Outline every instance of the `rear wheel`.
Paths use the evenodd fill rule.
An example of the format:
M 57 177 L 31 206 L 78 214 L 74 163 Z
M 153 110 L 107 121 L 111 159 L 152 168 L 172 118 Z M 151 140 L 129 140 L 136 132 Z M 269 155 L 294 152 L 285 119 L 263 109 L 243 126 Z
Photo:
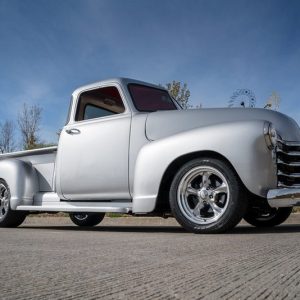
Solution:
M 89 227 L 98 225 L 103 219 L 105 215 L 105 213 L 70 213 L 70 218 L 74 224 L 78 226 Z
M 10 205 L 10 200 L 11 196 L 9 188 L 6 182 L 2 179 L 0 179 L 0 227 L 16 227 L 22 224 L 26 217 L 26 213 L 24 212 L 11 210 Z
M 196 233 L 217 233 L 226 231 L 237 225 L 244 215 L 247 205 L 247 199 L 244 195 L 244 189 L 238 177 L 228 164 L 221 160 L 210 158 L 194 159 L 181 167 L 175 176 L 171 185 L 170 194 L 170 204 L 172 212 L 179 223 L 187 230 Z
M 292 211 L 292 207 L 271 208 L 268 204 L 266 204 L 262 206 L 253 206 L 248 209 L 244 217 L 244 220 L 250 224 L 257 227 L 271 227 L 279 225 L 288 219 Z

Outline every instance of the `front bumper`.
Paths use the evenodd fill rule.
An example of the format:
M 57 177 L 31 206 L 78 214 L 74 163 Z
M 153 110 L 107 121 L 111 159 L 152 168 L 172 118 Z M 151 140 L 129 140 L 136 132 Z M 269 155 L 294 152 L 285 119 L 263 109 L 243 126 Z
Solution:
M 285 207 L 300 206 L 300 188 L 280 188 L 278 189 L 272 189 L 268 191 L 267 198 L 268 202 L 271 207 Z

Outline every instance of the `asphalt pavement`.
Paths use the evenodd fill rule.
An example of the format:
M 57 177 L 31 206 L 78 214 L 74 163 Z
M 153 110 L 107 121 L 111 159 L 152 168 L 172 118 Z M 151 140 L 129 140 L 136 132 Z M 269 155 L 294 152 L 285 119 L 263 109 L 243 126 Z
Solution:
M 300 299 L 300 214 L 291 216 L 287 223 L 273 229 L 258 229 L 243 223 L 229 233 L 216 235 L 197 235 L 186 232 L 172 219 L 165 220 L 156 218 L 105 218 L 103 224 L 91 229 L 83 229 L 72 225 L 67 217 L 29 217 L 22 227 L 10 229 L 0 228 L 0 299 L 184 299 Z

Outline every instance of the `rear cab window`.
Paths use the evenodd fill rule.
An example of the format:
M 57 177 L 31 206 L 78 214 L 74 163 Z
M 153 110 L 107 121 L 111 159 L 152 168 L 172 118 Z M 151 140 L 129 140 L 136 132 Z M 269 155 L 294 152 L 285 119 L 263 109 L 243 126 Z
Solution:
M 162 89 L 156 88 L 151 87 L 138 84 L 129 84 L 128 89 L 132 99 L 134 105 L 137 110 L 141 112 L 152 112 L 162 110 L 178 110 L 175 104 L 167 91 Z

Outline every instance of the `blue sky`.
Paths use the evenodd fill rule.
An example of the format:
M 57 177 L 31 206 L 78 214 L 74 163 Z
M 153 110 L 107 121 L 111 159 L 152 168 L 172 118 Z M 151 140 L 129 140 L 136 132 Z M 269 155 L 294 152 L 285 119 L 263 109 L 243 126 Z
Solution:
M 202 103 L 203 107 L 219 107 L 226 106 L 230 97 L 237 88 L 249 88 L 256 94 L 258 108 L 262 106 L 273 91 L 278 92 L 281 97 L 280 111 L 288 114 L 300 122 L 299 98 L 300 94 L 300 1 L 287 0 L 237 0 L 233 1 L 211 0 L 159 0 L 117 0 L 102 1 L 90 0 L 25 0 L 0 0 L 0 88 L 1 120 L 10 119 L 15 120 L 23 102 L 32 103 L 39 103 L 43 110 L 41 137 L 43 141 L 51 142 L 56 141 L 55 133 L 65 122 L 70 96 L 73 90 L 82 85 L 111 77 L 129 77 L 155 83 L 166 83 L 174 79 L 187 83 L 191 92 L 191 100 L 194 105 Z

